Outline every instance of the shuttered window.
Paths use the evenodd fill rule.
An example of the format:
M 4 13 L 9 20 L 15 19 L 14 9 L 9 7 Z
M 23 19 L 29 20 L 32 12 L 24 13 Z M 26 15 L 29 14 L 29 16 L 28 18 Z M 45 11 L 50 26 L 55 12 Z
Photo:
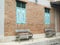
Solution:
M 35 3 L 39 2 L 37 1 L 39 0 L 35 0 Z
M 50 24 L 50 9 L 46 8 L 45 9 L 45 24 Z
M 16 7 L 16 23 L 19 24 L 25 24 L 26 22 L 26 3 L 22 2 L 17 2 Z

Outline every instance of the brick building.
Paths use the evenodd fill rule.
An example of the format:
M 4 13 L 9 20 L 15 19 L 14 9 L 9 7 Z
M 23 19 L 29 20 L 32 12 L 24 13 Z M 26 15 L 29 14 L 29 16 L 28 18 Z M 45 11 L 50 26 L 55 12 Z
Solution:
M 54 1 L 46 0 L 1 0 L 0 3 L 0 16 L 1 14 L 0 19 L 0 33 L 1 37 L 5 38 L 9 38 L 7 39 L 11 40 L 15 38 L 15 34 L 16 32 L 14 31 L 19 30 L 24 29 L 22 30 L 28 29 L 33 33 L 33 37 L 39 38 L 40 37 L 44 37 L 45 35 L 45 30 L 46 28 L 50 28 L 57 32 L 57 33 L 60 32 L 59 28 L 60 30 L 60 26 L 59 22 L 60 24 L 59 18 L 60 20 L 59 16 L 60 18 L 60 8 L 59 10 L 60 6 L 59 8 L 60 4 L 59 1 L 52 0 Z

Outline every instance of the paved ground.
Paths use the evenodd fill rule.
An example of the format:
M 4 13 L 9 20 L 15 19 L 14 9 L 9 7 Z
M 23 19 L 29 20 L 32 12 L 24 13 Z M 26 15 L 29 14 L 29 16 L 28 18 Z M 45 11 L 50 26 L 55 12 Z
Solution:
M 59 37 L 47 38 L 35 39 L 30 40 L 26 41 L 22 41 L 18 42 L 12 41 L 13 42 L 9 41 L 10 42 L 6 41 L 0 42 L 0 45 L 26 45 L 36 43 L 40 42 L 39 43 L 40 45 L 41 42 L 48 43 L 46 41 L 58 39 L 59 41 L 60 37 L 59 35 Z

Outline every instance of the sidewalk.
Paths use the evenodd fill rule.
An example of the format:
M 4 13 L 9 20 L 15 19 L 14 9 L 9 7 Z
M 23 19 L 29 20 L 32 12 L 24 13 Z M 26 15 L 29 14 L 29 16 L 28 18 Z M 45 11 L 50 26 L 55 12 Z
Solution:
M 42 45 L 41 41 L 42 42 L 45 44 L 52 40 L 54 40 L 58 39 L 60 42 L 59 38 L 60 40 L 60 35 L 59 37 L 47 38 L 46 38 L 34 39 L 26 41 L 17 42 L 13 41 L 11 42 L 5 41 L 0 43 L 0 45 L 30 45 L 35 43 L 39 43 L 40 44 L 41 43 Z

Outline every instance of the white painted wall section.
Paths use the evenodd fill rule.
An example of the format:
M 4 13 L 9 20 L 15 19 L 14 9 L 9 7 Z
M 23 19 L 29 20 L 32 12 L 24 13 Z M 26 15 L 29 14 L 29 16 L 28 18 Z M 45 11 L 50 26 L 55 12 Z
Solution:
M 3 38 L 4 34 L 4 0 L 0 0 L 0 39 Z
M 30 2 L 34 2 L 35 4 L 35 0 L 29 0 Z
M 39 4 L 45 6 L 49 8 L 51 8 L 50 1 L 46 0 L 37 0 L 37 4 Z M 29 0 L 30 2 L 34 2 L 35 4 L 35 0 Z
M 51 7 L 50 2 L 51 1 L 43 0 L 38 0 L 38 4 L 39 4 L 43 5 L 47 7 Z

